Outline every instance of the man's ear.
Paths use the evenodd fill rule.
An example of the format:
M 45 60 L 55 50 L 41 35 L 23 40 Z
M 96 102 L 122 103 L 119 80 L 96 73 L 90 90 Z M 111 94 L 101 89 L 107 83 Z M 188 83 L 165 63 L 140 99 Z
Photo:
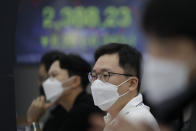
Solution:
M 77 75 L 76 76 L 72 76 L 74 77 L 72 81 L 72 85 L 71 85 L 73 89 L 76 88 L 81 85 L 81 77 Z
M 131 77 L 131 79 L 129 81 L 129 91 L 132 91 L 137 90 L 139 81 L 140 80 L 136 77 Z

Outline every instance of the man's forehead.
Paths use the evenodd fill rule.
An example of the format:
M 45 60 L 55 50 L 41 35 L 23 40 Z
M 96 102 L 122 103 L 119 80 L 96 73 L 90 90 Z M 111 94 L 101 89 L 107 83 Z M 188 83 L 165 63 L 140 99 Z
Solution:
M 60 65 L 59 61 L 54 61 L 51 65 L 49 71 L 49 73 L 53 71 L 60 70 Z
M 93 71 L 99 72 L 104 71 L 114 71 L 119 69 L 120 68 L 119 63 L 119 57 L 117 53 L 113 54 L 106 54 L 102 56 L 99 57 L 95 64 L 93 68 Z
M 50 67 L 55 66 L 59 67 L 60 65 L 60 64 L 59 60 L 54 61 L 51 65 L 52 66 Z

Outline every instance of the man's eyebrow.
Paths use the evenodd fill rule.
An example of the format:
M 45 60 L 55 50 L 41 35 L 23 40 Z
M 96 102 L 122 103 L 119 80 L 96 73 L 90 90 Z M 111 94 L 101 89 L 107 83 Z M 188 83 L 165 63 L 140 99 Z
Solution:
M 102 69 L 101 72 L 111 72 L 111 70 L 106 68 L 104 69 Z

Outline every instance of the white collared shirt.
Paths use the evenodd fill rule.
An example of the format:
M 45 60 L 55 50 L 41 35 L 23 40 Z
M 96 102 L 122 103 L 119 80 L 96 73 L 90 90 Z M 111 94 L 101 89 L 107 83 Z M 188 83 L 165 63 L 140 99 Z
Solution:
M 122 117 L 126 120 L 136 125 L 141 123 L 145 123 L 149 125 L 154 129 L 157 130 L 155 131 L 159 130 L 159 128 L 157 122 L 152 114 L 151 115 L 150 108 L 148 106 L 144 105 L 142 96 L 143 95 L 139 94 L 137 96 L 132 99 L 132 100 L 127 103 L 119 113 L 118 115 Z M 104 118 L 106 125 L 115 123 L 116 119 L 115 117 L 112 121 L 111 118 L 111 117 L 109 113 L 107 113 L 107 114 Z

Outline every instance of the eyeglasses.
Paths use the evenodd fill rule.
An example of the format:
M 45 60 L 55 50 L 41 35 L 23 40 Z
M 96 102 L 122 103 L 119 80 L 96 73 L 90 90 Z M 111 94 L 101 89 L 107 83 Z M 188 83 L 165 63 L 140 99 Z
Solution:
M 98 73 L 94 72 L 89 72 L 88 77 L 89 81 L 92 82 L 99 78 L 101 80 L 104 82 L 108 82 L 108 81 L 110 77 L 110 76 L 115 75 L 119 75 L 130 76 L 134 76 L 130 74 L 125 74 L 110 72 L 102 72 Z

